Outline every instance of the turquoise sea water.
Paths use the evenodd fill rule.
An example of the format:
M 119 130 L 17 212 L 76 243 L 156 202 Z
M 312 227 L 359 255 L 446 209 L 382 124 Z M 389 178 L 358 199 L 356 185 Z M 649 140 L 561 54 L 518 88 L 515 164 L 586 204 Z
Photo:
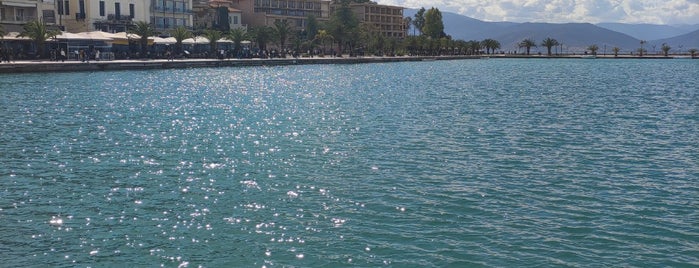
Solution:
M 497 59 L 351 65 L 328 65 L 110 72 L 2 75 L 0 81 L 0 266 L 7 267 L 315 267 L 561 267 L 666 267 L 699 266 L 699 61 L 687 60 L 506 60 Z

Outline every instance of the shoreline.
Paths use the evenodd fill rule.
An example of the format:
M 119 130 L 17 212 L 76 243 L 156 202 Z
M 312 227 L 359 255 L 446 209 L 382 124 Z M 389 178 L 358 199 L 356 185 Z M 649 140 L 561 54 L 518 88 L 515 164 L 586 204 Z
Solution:
M 47 61 L 43 60 L 4 62 L 0 64 L 0 74 L 19 73 L 73 72 L 98 71 L 139 70 L 168 69 L 197 68 L 228 67 L 269 66 L 322 64 L 351 64 L 397 62 L 406 62 L 444 60 L 481 59 L 487 58 L 532 59 L 585 59 L 587 55 L 554 55 L 550 56 L 542 55 L 508 55 L 498 54 L 496 55 L 460 56 L 408 56 L 386 57 L 326 57 L 304 58 L 248 59 L 177 59 L 173 60 L 159 59 L 145 59 L 98 61 L 83 62 L 75 61 Z M 597 59 L 675 59 L 675 57 L 655 56 L 646 56 L 642 57 L 626 55 L 615 57 L 611 55 L 596 55 Z M 687 55 L 686 59 L 690 59 Z

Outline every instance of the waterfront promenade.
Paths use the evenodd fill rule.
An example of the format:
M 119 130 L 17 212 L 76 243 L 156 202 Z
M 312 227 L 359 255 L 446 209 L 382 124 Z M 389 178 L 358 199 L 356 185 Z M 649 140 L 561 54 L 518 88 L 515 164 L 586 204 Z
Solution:
M 77 61 L 67 61 L 29 60 L 6 62 L 0 63 L 0 73 L 30 73 L 53 72 L 98 71 L 123 70 L 168 69 L 195 68 L 228 67 L 263 66 L 300 65 L 315 64 L 349 64 L 395 62 L 444 60 L 497 58 L 538 58 L 542 59 L 561 58 L 583 58 L 583 55 L 561 55 L 557 56 L 525 55 L 502 55 L 450 56 L 407 56 L 385 57 L 324 57 L 302 58 L 282 58 L 262 59 L 258 58 L 248 59 L 177 59 L 173 60 L 159 59 L 137 59 L 81 62 Z M 674 57 L 650 56 L 638 57 L 628 56 L 598 55 L 597 58 L 638 59 L 671 59 Z

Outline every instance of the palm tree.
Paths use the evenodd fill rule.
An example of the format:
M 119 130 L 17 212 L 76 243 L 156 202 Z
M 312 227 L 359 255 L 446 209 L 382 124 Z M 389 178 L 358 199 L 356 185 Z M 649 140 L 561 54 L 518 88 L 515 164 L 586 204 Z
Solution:
M 695 49 L 697 48 L 691 48 L 693 49 L 689 49 L 688 51 L 690 54 L 693 59 L 699 50 Z
M 192 33 L 183 26 L 180 26 L 170 31 L 171 35 L 171 36 L 175 38 L 176 42 L 176 52 L 181 54 L 182 50 L 182 41 L 185 39 L 190 38 L 192 37 Z
M 323 53 L 327 50 L 326 45 L 327 41 L 331 41 L 334 39 L 332 35 L 330 35 L 328 31 L 324 30 L 319 30 L 316 36 L 315 35 L 315 39 L 319 41 L 323 47 Z
M 412 24 L 412 17 L 405 17 L 403 20 L 404 26 L 406 30 L 407 33 L 409 33 L 409 30 Z
M 492 39 L 486 39 L 481 42 L 481 46 L 484 48 L 486 48 L 486 54 L 490 54 L 490 53 L 492 49 L 492 53 L 495 54 L 495 51 L 500 48 L 500 44 L 499 41 Z
M 640 57 L 644 57 L 643 56 L 644 51 L 645 51 L 643 47 L 646 42 L 645 40 L 641 40 L 640 43 L 641 47 L 638 50 L 638 51 L 640 55 Z
M 251 36 L 257 44 L 259 49 L 263 50 L 266 49 L 266 45 L 269 41 L 271 38 L 271 33 L 272 29 L 269 27 L 265 26 L 262 26 L 258 27 L 252 28 L 251 32 Z
M 547 55 L 550 56 L 553 54 L 551 52 L 552 48 L 552 47 L 560 45 L 559 44 L 559 42 L 555 39 L 549 38 L 545 38 L 547 39 L 543 40 L 541 45 L 546 47 L 547 49 Z
M 479 54 L 482 47 L 481 44 L 482 43 L 475 40 L 470 40 L 472 41 L 468 41 L 468 45 L 467 43 L 468 49 L 471 55 Z
M 23 31 L 17 37 L 28 37 L 33 41 L 36 46 L 37 52 L 37 57 L 43 57 L 43 50 L 45 42 L 49 39 L 54 37 L 61 33 L 56 30 L 49 30 L 46 26 L 42 21 L 38 20 L 34 20 L 29 22 L 23 26 Z
M 669 49 L 670 51 L 671 47 L 665 43 L 663 43 L 661 47 L 661 49 L 663 52 L 665 57 L 668 57 Z
M 536 47 L 536 43 L 531 39 L 525 39 L 518 44 L 519 48 L 525 48 L 526 50 L 526 54 L 528 55 L 530 54 L 530 50 L 532 47 Z
M 148 37 L 152 36 L 156 34 L 154 27 L 150 23 L 143 21 L 137 21 L 134 26 L 129 32 L 140 36 L 140 49 L 141 57 L 145 57 L 147 49 L 148 41 Z
M 288 36 L 291 32 L 292 30 L 287 21 L 283 20 L 278 20 L 274 22 L 274 33 L 280 46 L 281 52 L 282 50 L 282 55 L 284 55 L 285 46 Z
M 619 52 L 620 52 L 620 48 L 618 47 L 613 47 L 612 50 L 614 54 L 614 57 L 617 57 Z
M 228 38 L 232 40 L 234 43 L 234 54 L 238 56 L 241 48 L 241 44 L 244 39 L 247 38 L 247 33 L 245 29 L 243 28 L 233 28 L 235 29 L 231 29 L 228 33 Z
M 217 41 L 218 41 L 223 38 L 223 34 L 220 31 L 212 29 L 207 29 L 203 32 L 203 36 L 209 39 L 211 52 L 213 57 L 216 57 L 217 53 Z
M 590 45 L 587 49 L 590 50 L 591 54 L 596 56 L 597 54 L 597 50 L 600 48 L 595 44 Z

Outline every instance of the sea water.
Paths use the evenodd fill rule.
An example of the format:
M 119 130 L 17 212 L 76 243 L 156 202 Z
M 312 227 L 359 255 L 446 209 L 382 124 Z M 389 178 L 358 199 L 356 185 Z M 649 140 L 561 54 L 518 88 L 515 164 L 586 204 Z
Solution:
M 490 59 L 399 63 L 0 75 L 0 266 L 7 267 L 449 267 L 527 267 L 560 266 L 631 267 L 699 266 L 699 62 L 691 60 Z

